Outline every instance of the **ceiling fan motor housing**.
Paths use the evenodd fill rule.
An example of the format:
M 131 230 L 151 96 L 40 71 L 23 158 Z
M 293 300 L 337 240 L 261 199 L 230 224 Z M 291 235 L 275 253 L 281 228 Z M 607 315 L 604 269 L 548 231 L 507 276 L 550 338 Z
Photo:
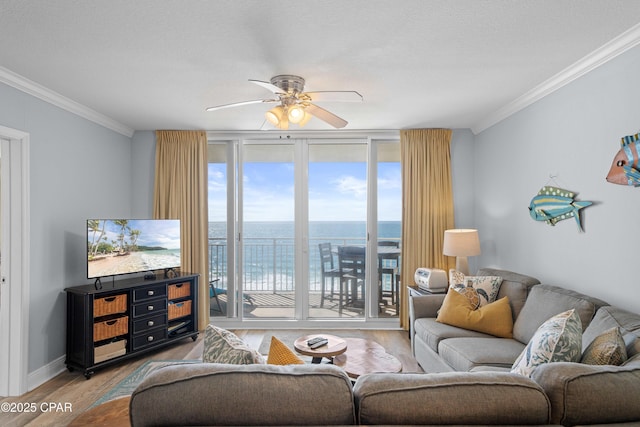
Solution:
M 292 75 L 278 75 L 271 78 L 270 83 L 288 93 L 299 93 L 303 91 L 305 83 L 305 81 L 303 77 Z

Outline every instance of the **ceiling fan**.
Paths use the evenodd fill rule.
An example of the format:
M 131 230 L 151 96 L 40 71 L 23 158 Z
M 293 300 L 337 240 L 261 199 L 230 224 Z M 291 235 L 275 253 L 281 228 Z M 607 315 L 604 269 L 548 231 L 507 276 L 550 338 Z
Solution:
M 274 103 L 279 104 L 265 113 L 266 120 L 278 128 L 284 130 L 288 129 L 290 123 L 297 124 L 302 127 L 310 120 L 312 116 L 324 121 L 335 128 L 344 128 L 349 122 L 313 103 L 317 102 L 361 102 L 363 98 L 357 91 L 326 91 L 304 92 L 305 78 L 293 75 L 278 75 L 271 78 L 269 82 L 250 79 L 248 80 L 272 92 L 277 97 L 270 99 L 262 99 L 246 101 L 210 107 L 205 110 L 209 111 L 258 103 Z

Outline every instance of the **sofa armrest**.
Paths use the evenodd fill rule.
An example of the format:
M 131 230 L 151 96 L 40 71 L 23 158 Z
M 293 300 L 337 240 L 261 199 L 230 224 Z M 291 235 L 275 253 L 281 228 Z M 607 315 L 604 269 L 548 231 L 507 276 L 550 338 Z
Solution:
M 412 323 L 415 319 L 422 318 L 433 318 L 437 317 L 438 311 L 442 305 L 446 294 L 435 294 L 431 295 L 415 296 L 410 299 L 410 312 Z
M 363 425 L 438 425 L 455 424 L 459 425 L 472 424 L 478 425 L 487 424 L 548 424 L 550 415 L 550 404 L 541 387 L 529 378 L 511 373 L 481 372 L 452 372 L 450 373 L 416 374 L 391 374 L 381 373 L 364 375 L 358 378 L 353 389 L 357 413 L 357 421 Z
M 551 422 L 566 425 L 619 423 L 640 420 L 640 363 L 633 363 L 621 366 L 599 366 L 568 362 L 557 362 L 540 365 L 533 370 L 532 377 L 544 390 L 551 402 L 552 410 L 552 417 Z

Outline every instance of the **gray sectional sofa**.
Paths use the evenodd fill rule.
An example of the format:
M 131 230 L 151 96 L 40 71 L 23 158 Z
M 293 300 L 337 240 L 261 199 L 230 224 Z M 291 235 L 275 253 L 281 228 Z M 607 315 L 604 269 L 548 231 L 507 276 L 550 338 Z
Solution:
M 131 396 L 130 417 L 132 426 L 213 425 L 600 425 L 640 426 L 640 315 L 607 305 L 603 301 L 558 287 L 541 284 L 534 278 L 504 270 L 482 269 L 477 274 L 501 276 L 503 280 L 498 297 L 509 296 L 514 322 L 513 338 L 499 338 L 435 322 L 437 311 L 445 297 L 441 295 L 414 297 L 411 302 L 411 335 L 413 352 L 426 373 L 395 374 L 383 373 L 362 375 L 354 384 L 340 368 L 332 365 L 301 365 L 279 366 L 261 364 L 233 365 L 214 363 L 172 365 L 158 369 L 142 381 Z M 540 325 L 548 318 L 571 308 L 578 312 L 583 329 L 584 348 L 601 333 L 615 326 L 619 327 L 625 339 L 629 359 L 623 366 L 598 366 L 564 362 L 549 363 L 536 368 L 530 378 L 510 371 L 512 364 Z

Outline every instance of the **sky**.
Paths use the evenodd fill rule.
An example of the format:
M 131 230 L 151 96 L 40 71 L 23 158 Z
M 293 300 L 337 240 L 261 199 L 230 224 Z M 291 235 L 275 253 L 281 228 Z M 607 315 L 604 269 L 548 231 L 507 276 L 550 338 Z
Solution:
M 366 162 L 314 162 L 309 164 L 309 221 L 364 221 L 366 217 Z M 255 162 L 243 164 L 244 217 L 246 221 L 294 221 L 294 172 L 292 163 Z M 380 163 L 378 165 L 378 220 L 383 221 L 400 221 L 402 216 L 400 163 Z M 226 221 L 226 165 L 219 163 L 209 163 L 209 221 Z

